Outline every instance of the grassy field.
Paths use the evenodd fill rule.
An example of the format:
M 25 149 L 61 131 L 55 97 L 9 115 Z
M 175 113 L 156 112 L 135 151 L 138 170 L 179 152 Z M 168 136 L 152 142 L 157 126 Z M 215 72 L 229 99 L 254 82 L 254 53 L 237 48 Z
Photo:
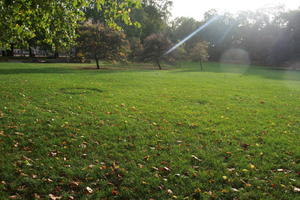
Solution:
M 148 200 L 179 199 L 300 199 L 300 72 L 265 69 L 261 67 L 248 68 L 235 65 L 221 65 L 214 63 L 205 63 L 205 72 L 200 72 L 198 64 L 186 63 L 180 67 L 164 70 L 138 69 L 138 65 L 131 66 L 108 66 L 106 70 L 94 70 L 80 69 L 93 65 L 0 63 L 0 199 L 129 199 L 144 199 Z

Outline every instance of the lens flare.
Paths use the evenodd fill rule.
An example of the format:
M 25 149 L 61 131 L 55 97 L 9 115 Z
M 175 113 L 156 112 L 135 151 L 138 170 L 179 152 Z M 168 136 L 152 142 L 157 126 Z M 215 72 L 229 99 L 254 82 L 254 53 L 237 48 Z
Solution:
M 208 21 L 204 24 L 201 26 L 196 30 L 185 38 L 175 45 L 164 54 L 163 56 L 165 56 L 169 54 L 175 50 L 183 44 L 194 36 L 198 33 L 204 29 L 219 18 L 221 17 L 218 15 L 216 16 L 215 16 Z
M 221 65 L 221 69 L 223 72 L 234 73 L 244 74 L 248 69 L 249 68 L 251 63 L 250 58 L 248 52 L 243 49 L 235 48 L 227 50 L 224 54 L 223 52 L 223 54 L 220 61 Z M 236 65 L 231 65 L 234 64 Z
M 234 27 L 235 25 L 236 27 L 237 23 L 234 23 L 232 24 L 226 28 L 225 32 L 224 33 L 217 42 L 216 44 L 220 44 L 223 43 L 223 42 L 227 36 L 228 36 L 230 32 Z
M 284 70 L 284 74 L 283 72 L 282 77 L 277 77 L 285 81 L 285 84 L 287 88 L 297 90 L 299 91 L 300 87 L 300 62 L 299 62 L 295 61 L 297 62 L 292 62 L 287 69 L 288 70 Z

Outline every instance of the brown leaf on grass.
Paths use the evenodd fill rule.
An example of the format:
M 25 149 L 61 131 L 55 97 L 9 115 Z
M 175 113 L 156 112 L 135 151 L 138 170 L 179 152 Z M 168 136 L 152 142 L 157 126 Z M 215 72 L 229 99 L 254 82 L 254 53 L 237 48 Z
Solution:
M 34 174 L 33 173 L 31 177 L 34 179 L 36 179 L 38 176 Z
M 173 195 L 173 191 L 170 189 L 168 189 L 167 192 L 169 195 Z
M 144 157 L 144 160 L 147 161 L 149 160 L 150 156 L 148 155 Z
M 158 171 L 159 169 L 158 168 L 153 166 L 151 169 L 155 170 L 153 171 Z
M 115 189 L 112 190 L 112 195 L 115 196 L 119 194 L 119 192 Z
M 0 131 L 0 136 L 6 136 L 4 133 L 4 131 Z
M 140 164 L 138 164 L 139 169 L 140 168 L 144 168 L 144 165 Z
M 70 187 L 74 187 L 72 188 L 77 187 L 80 185 L 80 182 L 75 181 L 71 181 L 70 183 Z
M 94 168 L 96 166 L 92 164 L 91 164 L 87 167 L 90 169 Z
M 136 111 L 137 110 L 135 106 L 133 106 L 130 108 L 134 111 Z
M 192 159 L 196 160 L 200 162 L 203 161 L 197 157 L 198 156 L 192 155 Z
M 34 193 L 33 196 L 35 199 L 41 199 L 40 195 L 36 193 Z
M 58 153 L 57 151 L 53 151 L 49 153 L 48 156 L 51 157 L 55 157 L 59 154 Z
M 100 120 L 99 123 L 100 127 L 101 126 L 105 125 L 105 121 L 104 120 Z
M 52 195 L 54 194 L 50 194 L 48 195 L 51 200 L 58 200 L 62 198 L 63 197 Z
M 92 194 L 93 193 L 93 189 L 89 188 L 91 187 L 87 187 L 85 188 L 87 193 Z
M 98 168 L 101 170 L 105 170 L 107 167 L 104 165 L 103 165 Z
M 20 136 L 24 136 L 24 133 L 19 132 L 15 132 L 16 135 Z
M 19 199 L 19 196 L 17 195 L 13 195 L 9 196 L 9 199 Z
M 46 182 L 50 183 L 54 181 L 53 180 L 49 178 L 48 179 L 47 177 Z
M 161 171 L 170 172 L 171 170 L 171 169 L 167 167 L 163 167 L 162 169 L 161 167 Z
M 293 190 L 294 188 L 294 192 L 300 192 L 300 188 L 294 187 Z
M 245 150 L 247 150 L 249 148 L 250 144 L 243 143 L 239 145 Z

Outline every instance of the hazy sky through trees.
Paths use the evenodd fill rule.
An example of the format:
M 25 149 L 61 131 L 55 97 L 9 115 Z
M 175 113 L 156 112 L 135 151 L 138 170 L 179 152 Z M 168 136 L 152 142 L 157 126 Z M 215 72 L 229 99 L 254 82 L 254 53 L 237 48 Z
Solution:
M 234 13 L 238 12 L 240 10 L 255 10 L 264 7 L 272 7 L 276 5 L 284 5 L 288 9 L 296 9 L 300 7 L 300 0 L 210 0 L 206 1 L 200 0 L 173 0 L 174 3 L 172 11 L 173 18 L 183 16 L 189 17 L 193 17 L 198 20 L 202 19 L 204 13 L 208 10 L 214 8 L 222 12 L 226 11 Z

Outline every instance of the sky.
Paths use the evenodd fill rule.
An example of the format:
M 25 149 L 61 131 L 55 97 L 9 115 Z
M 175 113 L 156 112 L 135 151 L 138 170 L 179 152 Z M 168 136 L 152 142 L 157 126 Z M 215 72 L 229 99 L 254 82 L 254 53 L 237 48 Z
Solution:
M 264 7 L 270 7 L 276 5 L 281 4 L 285 5 L 287 9 L 296 9 L 300 7 L 300 0 L 243 0 L 173 0 L 172 18 L 180 17 L 181 16 L 192 17 L 199 20 L 203 19 L 203 14 L 208 10 L 214 8 L 221 12 L 227 11 L 233 13 L 235 13 L 241 10 L 255 10 Z

